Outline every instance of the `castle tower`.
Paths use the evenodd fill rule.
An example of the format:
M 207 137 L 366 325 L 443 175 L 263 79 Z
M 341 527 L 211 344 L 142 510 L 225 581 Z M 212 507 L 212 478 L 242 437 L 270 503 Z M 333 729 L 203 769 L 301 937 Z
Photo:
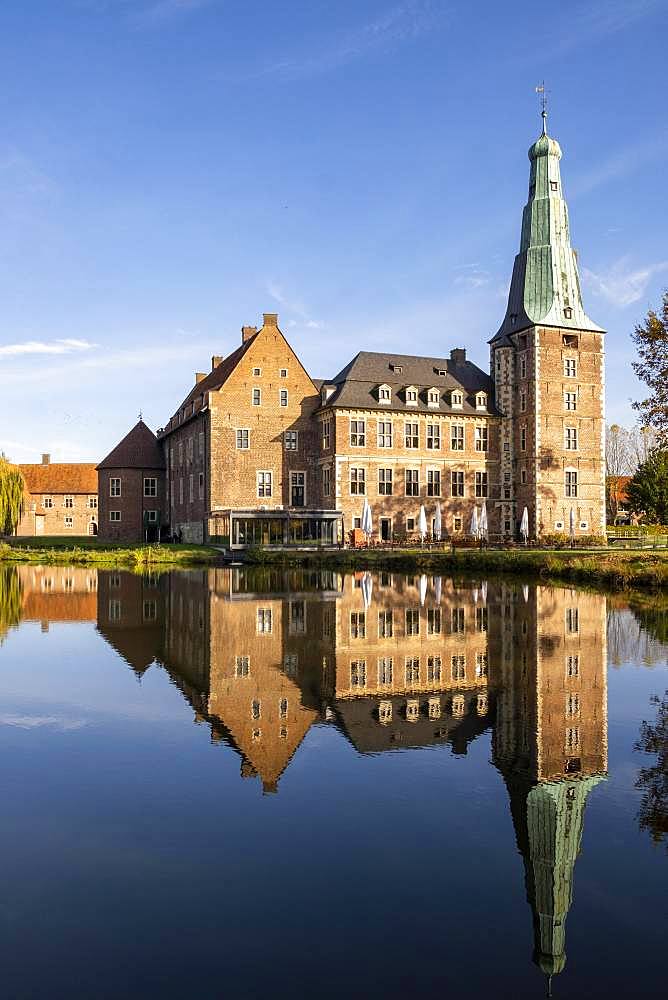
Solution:
M 563 196 L 560 172 L 561 149 L 558 142 L 547 135 L 545 112 L 543 133 L 528 151 L 530 166 L 529 197 L 523 212 L 520 250 L 515 259 L 505 319 L 491 343 L 491 370 L 495 383 L 497 405 L 504 415 L 501 443 L 501 527 L 505 537 L 516 536 L 525 506 L 528 510 L 531 537 L 573 530 L 576 535 L 601 534 L 605 531 L 604 410 L 604 331 L 587 316 L 582 300 L 576 251 L 571 247 L 567 206 Z

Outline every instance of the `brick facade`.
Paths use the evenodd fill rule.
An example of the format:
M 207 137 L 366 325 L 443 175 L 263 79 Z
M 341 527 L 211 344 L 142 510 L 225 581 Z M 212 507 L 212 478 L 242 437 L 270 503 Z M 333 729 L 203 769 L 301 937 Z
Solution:
M 26 484 L 26 495 L 24 512 L 17 527 L 16 534 L 21 537 L 38 536 L 90 536 L 98 533 L 98 485 L 94 465 L 82 463 L 51 463 L 50 456 L 45 454 L 40 464 L 24 464 L 19 466 Z

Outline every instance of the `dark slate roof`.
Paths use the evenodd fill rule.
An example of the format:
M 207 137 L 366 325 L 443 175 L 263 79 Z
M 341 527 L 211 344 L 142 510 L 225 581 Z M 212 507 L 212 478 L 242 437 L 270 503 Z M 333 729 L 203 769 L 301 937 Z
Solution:
M 132 429 L 97 467 L 97 470 L 134 468 L 141 469 L 161 469 L 165 467 L 164 455 L 153 432 L 140 420 Z
M 475 406 L 475 392 L 484 391 L 488 396 L 488 413 L 495 413 L 493 379 L 470 361 L 369 352 L 360 352 L 333 379 L 325 381 L 325 385 L 336 385 L 336 390 L 324 405 L 383 410 L 401 410 L 405 412 L 479 413 Z M 406 406 L 403 390 L 414 385 L 418 390 L 418 405 Z M 451 408 L 449 392 L 459 388 L 464 392 L 464 407 Z M 392 390 L 392 403 L 383 405 L 378 399 L 378 389 L 379 385 L 389 385 Z M 429 388 L 440 388 L 441 400 L 438 408 L 428 405 L 426 395 Z M 396 366 L 401 366 L 401 373 L 394 370 Z M 439 375 L 438 371 L 446 371 L 447 375 Z

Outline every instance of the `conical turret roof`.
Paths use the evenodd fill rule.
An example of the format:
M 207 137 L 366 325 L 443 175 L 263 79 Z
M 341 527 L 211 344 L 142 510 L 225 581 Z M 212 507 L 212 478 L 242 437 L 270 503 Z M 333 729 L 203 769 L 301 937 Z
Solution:
M 513 333 L 534 325 L 552 326 L 601 332 L 601 328 L 588 317 L 583 306 L 576 253 L 570 243 L 568 209 L 563 196 L 560 168 L 562 153 L 559 143 L 544 131 L 528 150 L 530 165 L 529 197 L 523 212 L 520 250 L 515 259 L 506 315 L 492 343 L 496 343 Z
M 163 453 L 154 434 L 140 418 L 138 422 L 113 450 L 98 464 L 97 469 L 165 469 L 165 462 Z

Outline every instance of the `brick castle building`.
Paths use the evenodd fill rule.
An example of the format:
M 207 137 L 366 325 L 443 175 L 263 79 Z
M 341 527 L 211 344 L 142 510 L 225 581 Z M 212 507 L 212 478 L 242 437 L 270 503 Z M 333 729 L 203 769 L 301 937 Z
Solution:
M 195 542 L 214 540 L 229 546 L 337 543 L 360 524 L 365 500 L 371 505 L 374 537 L 385 540 L 415 536 L 423 509 L 429 534 L 440 513 L 442 537 L 467 534 L 474 512 L 487 514 L 490 539 L 516 539 L 526 507 L 531 537 L 571 531 L 576 535 L 603 534 L 605 527 L 603 331 L 585 314 L 560 177 L 561 149 L 545 130 L 531 147 L 529 189 L 505 318 L 490 342 L 490 374 L 479 369 L 456 347 L 445 357 L 418 357 L 401 354 L 360 352 L 333 379 L 312 379 L 279 329 L 277 314 L 266 313 L 261 328 L 243 326 L 240 345 L 226 358 L 213 356 L 209 373 L 196 373 L 193 387 L 155 438 L 141 423 L 142 446 L 151 452 L 153 465 L 121 444 L 100 466 L 101 536 L 127 540 L 146 537 L 146 529 Z M 120 489 L 123 503 L 113 503 L 112 489 Z
M 23 513 L 16 530 L 17 536 L 95 536 L 98 531 L 98 480 L 94 463 L 52 463 L 49 454 L 43 454 L 41 463 L 18 465 L 24 478 L 26 494 Z

